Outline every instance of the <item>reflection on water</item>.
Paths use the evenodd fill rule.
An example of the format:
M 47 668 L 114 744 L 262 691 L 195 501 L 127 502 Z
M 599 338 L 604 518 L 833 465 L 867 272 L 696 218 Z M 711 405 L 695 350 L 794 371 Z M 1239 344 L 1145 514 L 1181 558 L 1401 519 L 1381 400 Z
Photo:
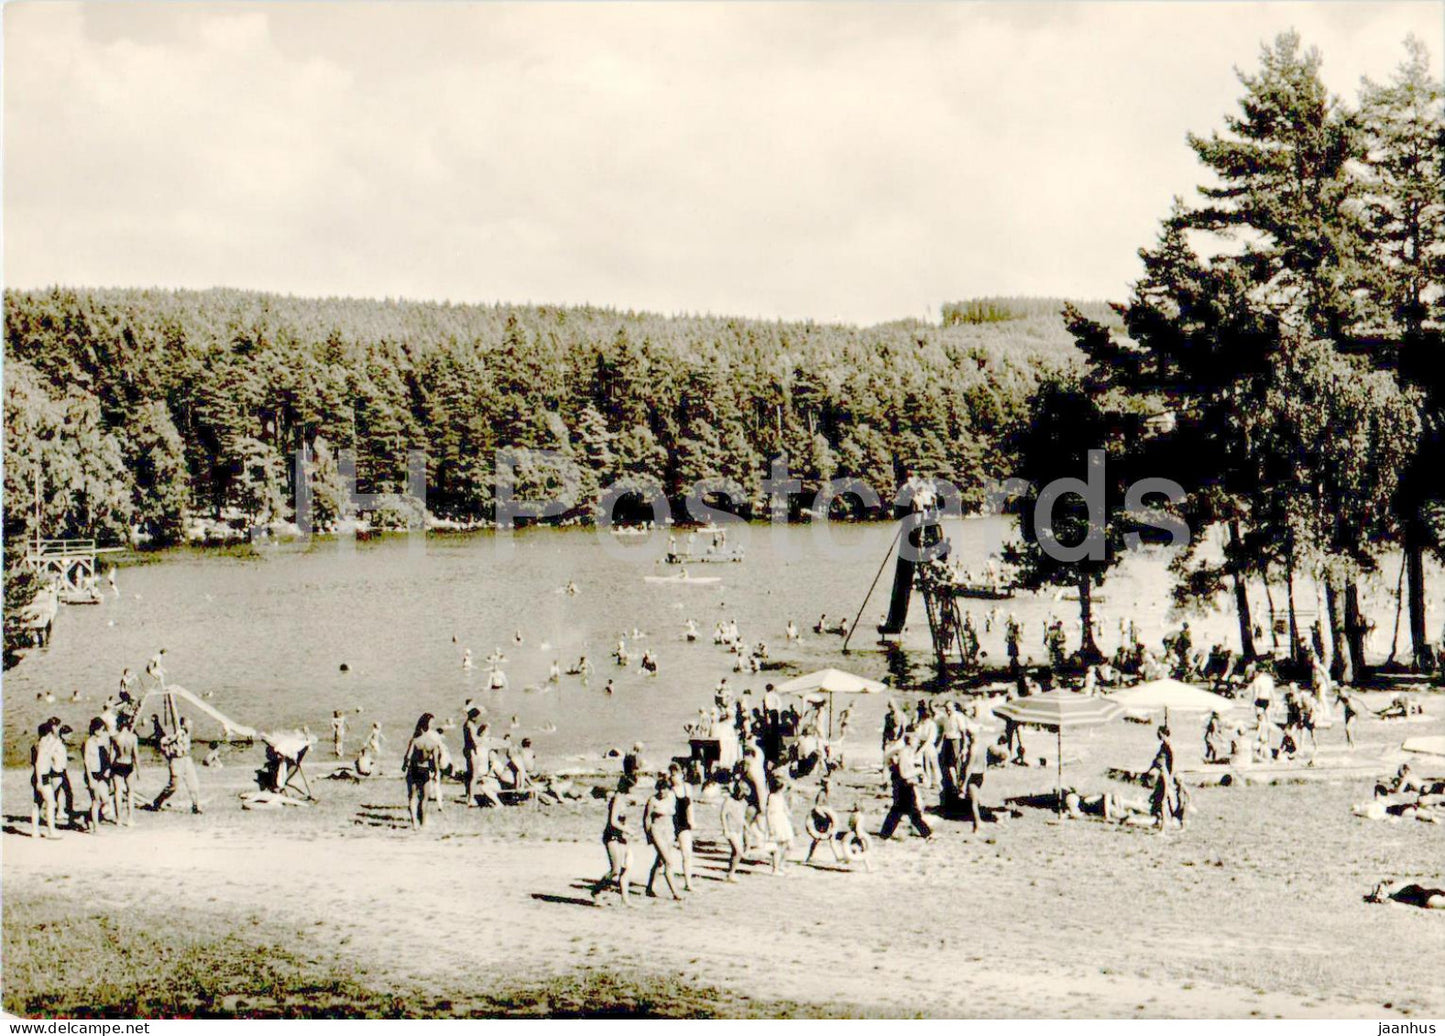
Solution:
M 349 712 L 353 739 L 379 719 L 397 755 L 420 711 L 458 718 L 467 697 L 484 702 L 496 732 L 512 729 L 534 738 L 544 758 L 604 751 L 642 738 L 663 752 L 686 745 L 682 728 L 710 698 L 719 678 L 758 690 L 778 674 L 734 675 L 729 654 L 709 642 L 714 622 L 736 618 L 745 639 L 766 641 L 774 658 L 802 671 L 832 664 L 881 679 L 890 667 L 869 633 L 885 613 L 891 568 L 878 583 L 848 657 L 841 656 L 842 638 L 810 634 L 820 614 L 853 620 L 893 538 L 894 527 L 874 524 L 740 529 L 730 539 L 746 543 L 746 561 L 693 568 L 692 574 L 722 577 L 719 585 L 683 586 L 645 583 L 661 567 L 640 559 L 647 547 L 585 530 L 520 530 L 502 551 L 491 533 L 432 538 L 417 552 L 401 536 L 358 544 L 348 551 L 331 540 L 244 557 L 193 551 L 167 552 L 157 562 L 120 569 L 121 599 L 62 611 L 52 648 L 32 655 L 4 677 L 5 759 L 10 766 L 24 761 L 29 733 L 45 715 L 57 714 L 80 730 L 127 665 L 137 674 L 157 648 L 166 647 L 169 676 L 240 722 L 268 730 L 307 724 L 326 743 L 332 709 Z M 1109 578 L 1099 609 L 1105 651 L 1115 645 L 1120 617 L 1135 620 L 1155 644 L 1171 626 L 1166 553 L 1151 549 L 1128 558 Z M 1042 625 L 1052 613 L 1064 619 L 1077 644 L 1077 604 L 1023 594 L 1011 601 L 971 603 L 985 649 L 994 660 L 1004 656 L 1001 621 L 983 633 L 988 609 L 1015 610 L 1025 626 L 1025 649 L 1042 658 Z M 1006 519 L 977 517 L 951 527 L 957 555 L 978 568 L 1009 531 Z M 638 627 L 661 664 L 659 677 L 615 667 L 609 656 L 620 634 Z M 1374 646 L 1388 652 L 1396 562 L 1388 562 L 1366 596 L 1382 631 Z M 1238 641 L 1233 612 L 1190 617 L 1197 645 Z M 905 653 L 917 679 L 927 675 L 926 624 L 917 598 Z M 588 688 L 571 676 L 552 688 L 545 683 L 553 659 L 565 668 L 585 653 L 597 668 Z M 485 659 L 497 647 L 507 656 L 508 691 L 488 692 Z M 871 743 L 883 702 L 869 700 L 855 709 L 857 737 Z M 689 645 L 681 634 L 687 618 L 696 619 L 704 640 Z M 805 633 L 791 645 L 782 634 L 791 617 Z M 1306 583 L 1297 593 L 1302 606 L 1314 607 L 1315 589 Z M 1268 623 L 1263 592 L 1253 588 L 1259 622 Z M 467 672 L 460 661 L 469 647 L 479 664 Z M 570 579 L 581 589 L 575 597 L 560 591 Z M 610 676 L 618 689 L 611 697 L 601 691 Z M 78 705 L 66 701 L 76 689 L 88 700 Z M 35 700 L 48 691 L 56 703 Z

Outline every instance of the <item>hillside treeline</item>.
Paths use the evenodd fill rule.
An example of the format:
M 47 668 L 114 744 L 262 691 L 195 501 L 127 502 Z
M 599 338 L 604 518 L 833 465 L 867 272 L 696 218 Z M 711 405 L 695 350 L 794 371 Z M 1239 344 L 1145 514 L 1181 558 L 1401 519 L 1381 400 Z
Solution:
M 296 450 L 305 450 L 318 521 L 340 510 L 339 455 L 354 450 L 358 492 L 397 493 L 405 489 L 408 450 L 425 452 L 429 511 L 458 521 L 492 518 L 496 449 L 514 446 L 520 454 L 518 495 L 571 492 L 573 514 L 585 517 L 606 485 L 656 483 L 675 502 L 701 480 L 728 480 L 743 514 L 753 511 L 770 458 L 783 455 L 808 492 L 830 477 L 858 477 L 886 493 L 910 467 L 948 477 L 976 501 L 986 479 L 1007 472 L 1007 435 L 1022 418 L 1040 371 L 1068 351 L 1068 337 L 1058 320 L 1031 313 L 1013 323 L 941 328 L 908 321 L 871 328 L 689 316 L 674 318 L 602 309 L 295 298 L 232 290 L 190 291 L 55 289 L 6 293 L 6 534 L 14 539 L 30 533 L 34 475 L 40 468 L 45 535 L 94 535 L 113 543 L 136 529 L 160 544 L 181 538 L 188 516 L 242 515 L 258 524 L 292 516 Z M 533 450 L 556 451 L 572 462 L 565 481 L 549 464 L 527 462 Z

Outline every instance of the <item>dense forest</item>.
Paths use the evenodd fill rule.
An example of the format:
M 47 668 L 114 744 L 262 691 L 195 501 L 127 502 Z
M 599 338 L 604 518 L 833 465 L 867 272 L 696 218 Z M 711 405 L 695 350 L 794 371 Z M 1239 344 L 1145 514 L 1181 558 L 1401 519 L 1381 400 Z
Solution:
M 570 492 L 573 516 L 589 517 L 601 486 L 651 480 L 677 502 L 702 479 L 732 481 L 737 511 L 751 514 L 770 459 L 782 455 L 809 492 L 829 477 L 859 477 L 886 494 L 909 466 L 948 477 L 976 502 L 986 481 L 1009 468 L 1005 445 L 1043 368 L 1061 362 L 1070 347 L 1054 301 L 1019 307 L 1015 320 L 997 319 L 1012 300 L 987 300 L 988 321 L 953 322 L 946 328 L 911 322 L 869 328 L 702 317 L 666 317 L 598 309 L 296 298 L 220 289 L 204 291 L 58 289 L 6 293 L 6 497 L 29 504 L 37 464 L 43 481 L 43 527 L 47 536 L 84 534 L 119 543 L 135 530 L 157 544 L 180 539 L 188 516 L 232 514 L 259 523 L 287 517 L 294 505 L 294 453 L 305 450 L 318 521 L 340 508 L 338 454 L 354 450 L 358 492 L 397 493 L 405 488 L 408 450 L 426 453 L 428 510 L 462 521 L 490 518 L 497 449 L 512 446 L 521 454 L 518 494 Z M 6 506 L 6 536 L 23 539 L 34 519 L 29 506 Z M 551 465 L 527 463 L 531 450 L 556 451 L 571 461 L 564 485 Z
M 1089 597 L 1138 531 L 1141 508 L 1125 497 L 1134 480 L 1165 475 L 1180 489 L 1170 509 L 1197 533 L 1176 559 L 1176 603 L 1208 606 L 1231 594 L 1239 617 L 1241 655 L 1255 655 L 1249 586 L 1279 587 L 1272 600 L 1288 601 L 1291 653 L 1304 662 L 1315 634 L 1298 628 L 1294 584 L 1305 573 L 1324 586 L 1328 616 L 1321 640 L 1337 677 L 1349 681 L 1365 669 L 1364 643 L 1371 620 L 1361 609 L 1360 580 L 1377 571 L 1387 550 L 1404 553 L 1399 578 L 1407 589 L 1412 668 L 1431 669 L 1436 661 L 1426 625 L 1425 555 L 1441 555 L 1445 519 L 1445 152 L 1445 96 L 1420 42 L 1407 40 L 1404 59 L 1386 82 L 1363 81 L 1355 105 L 1331 94 L 1320 79 L 1321 55 L 1287 32 L 1261 49 L 1257 70 L 1237 72 L 1243 96 L 1220 130 L 1186 138 L 1206 177 L 1163 218 L 1157 239 L 1140 250 L 1144 273 L 1115 311 L 1122 330 L 1075 310 L 1065 316 L 1085 361 L 1067 373 L 1042 380 L 1014 445 L 1020 477 L 1038 487 L 1063 474 L 1084 472 L 1089 448 L 1107 450 L 1109 507 L 1099 556 L 1060 562 L 1026 533 L 1019 557 L 1029 583 L 1078 587 L 1085 654 L 1094 654 Z M 1057 513 L 1076 543 L 1091 521 L 1081 501 L 1070 499 Z M 1224 531 L 1223 559 L 1204 551 L 1206 527 Z

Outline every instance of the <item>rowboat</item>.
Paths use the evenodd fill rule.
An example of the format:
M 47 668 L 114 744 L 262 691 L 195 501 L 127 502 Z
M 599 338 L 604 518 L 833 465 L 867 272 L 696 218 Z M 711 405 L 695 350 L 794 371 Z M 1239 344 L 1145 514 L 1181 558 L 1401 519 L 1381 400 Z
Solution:
M 740 549 L 731 551 L 713 551 L 700 554 L 677 552 L 669 552 L 664 559 L 666 563 L 674 565 L 696 563 L 709 564 L 742 562 L 744 554 Z
M 994 586 L 983 584 L 955 584 L 951 589 L 954 596 L 959 597 L 995 600 L 1011 599 L 1015 596 L 1014 588 L 1007 586 Z

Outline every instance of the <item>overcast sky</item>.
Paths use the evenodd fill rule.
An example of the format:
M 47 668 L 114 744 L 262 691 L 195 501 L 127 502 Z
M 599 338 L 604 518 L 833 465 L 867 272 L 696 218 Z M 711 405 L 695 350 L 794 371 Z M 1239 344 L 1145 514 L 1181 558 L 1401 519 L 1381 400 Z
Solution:
M 1173 194 L 1187 192 L 1201 177 L 1184 134 L 1215 129 L 1241 96 L 1233 67 L 1254 68 L 1260 42 L 1291 26 L 1322 51 L 1330 88 L 1353 99 L 1361 74 L 1387 78 L 1412 30 L 1429 44 L 1437 71 L 1445 33 L 1442 2 L 1394 3 L 603 4 L 599 5 L 7 4 L 4 9 L 4 273 L 8 285 L 227 285 L 295 293 L 609 305 L 652 310 L 871 322 L 909 316 L 936 318 L 941 301 L 989 293 L 1119 298 L 1138 272 L 1137 247 L 1151 241 Z

